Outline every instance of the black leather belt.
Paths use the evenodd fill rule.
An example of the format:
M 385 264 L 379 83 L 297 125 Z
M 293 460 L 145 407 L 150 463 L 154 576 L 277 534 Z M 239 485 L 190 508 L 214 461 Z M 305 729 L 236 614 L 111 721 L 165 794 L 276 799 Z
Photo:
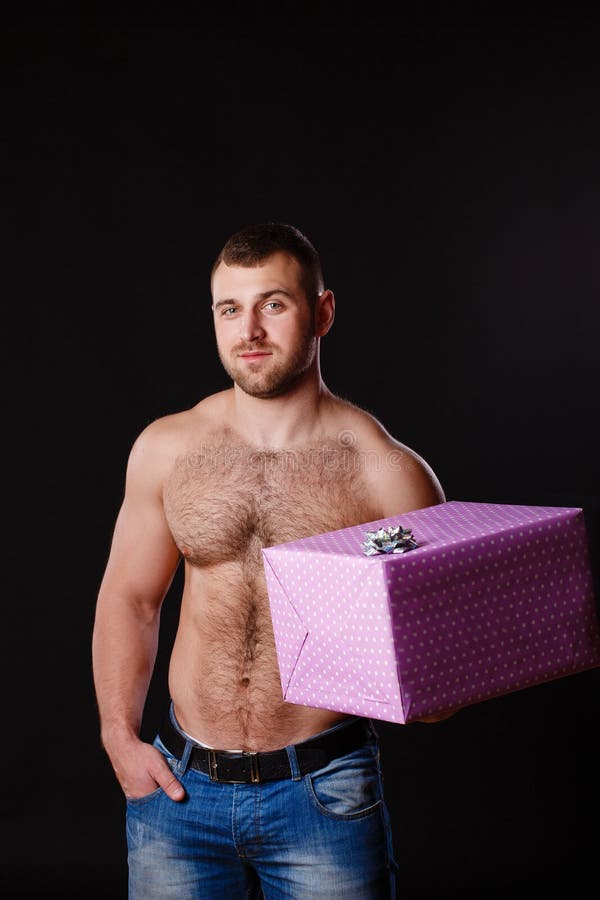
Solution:
M 188 764 L 192 768 L 209 775 L 212 781 L 236 783 L 255 783 L 293 777 L 287 752 L 283 749 L 263 752 L 235 752 L 216 750 L 193 746 Z M 300 773 L 304 775 L 323 767 L 332 760 L 359 748 L 376 733 L 369 719 L 360 718 L 337 729 L 329 734 L 306 740 L 295 745 Z M 187 742 L 167 716 L 159 731 L 159 736 L 164 746 L 176 757 L 181 759 Z

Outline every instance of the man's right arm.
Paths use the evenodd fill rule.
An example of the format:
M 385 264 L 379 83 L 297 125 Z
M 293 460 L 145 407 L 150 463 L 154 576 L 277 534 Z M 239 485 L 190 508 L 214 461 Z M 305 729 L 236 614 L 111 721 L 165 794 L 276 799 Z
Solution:
M 183 799 L 184 793 L 159 751 L 139 738 L 143 711 L 157 653 L 161 605 L 179 564 L 180 556 L 165 519 L 162 500 L 162 485 L 168 466 L 168 453 L 165 449 L 164 426 L 159 419 L 144 430 L 133 445 L 128 461 L 124 498 L 116 521 L 108 560 L 98 594 L 92 644 L 93 675 L 100 720 L 102 742 L 126 797 L 142 797 L 161 786 L 173 800 Z

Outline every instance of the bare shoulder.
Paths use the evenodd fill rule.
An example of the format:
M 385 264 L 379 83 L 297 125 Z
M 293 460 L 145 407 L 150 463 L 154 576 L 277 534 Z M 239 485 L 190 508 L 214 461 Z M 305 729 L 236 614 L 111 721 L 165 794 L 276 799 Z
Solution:
M 411 510 L 437 504 L 445 501 L 445 494 L 439 479 L 429 462 L 413 448 L 391 435 L 379 419 L 370 412 L 344 400 L 338 410 L 340 426 L 343 426 L 345 443 L 354 445 L 361 458 L 361 467 L 370 489 L 381 510 L 381 517 L 396 515 Z
M 201 443 L 216 427 L 220 399 L 218 394 L 206 398 L 191 408 L 159 417 L 150 422 L 136 437 L 131 448 L 128 463 L 128 471 L 136 472 L 142 475 L 146 474 L 152 479 L 162 483 L 171 470 L 176 459 L 183 453 Z

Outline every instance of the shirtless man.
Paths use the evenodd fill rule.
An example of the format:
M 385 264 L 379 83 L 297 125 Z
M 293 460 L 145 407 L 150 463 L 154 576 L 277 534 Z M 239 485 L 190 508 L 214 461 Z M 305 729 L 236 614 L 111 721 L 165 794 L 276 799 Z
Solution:
M 234 386 L 204 399 L 192 408 L 154 421 L 135 440 L 128 461 L 124 499 L 115 526 L 109 558 L 99 592 L 93 639 L 93 665 L 102 741 L 126 797 L 130 898 L 169 898 L 379 898 L 395 896 L 395 870 L 389 820 L 382 792 L 377 736 L 370 719 L 287 703 L 283 700 L 261 554 L 265 546 L 383 518 L 444 501 L 443 491 L 432 469 L 416 452 L 393 438 L 374 416 L 330 392 L 320 374 L 319 347 L 334 321 L 334 294 L 324 288 L 318 253 L 304 235 L 291 225 L 269 223 L 243 229 L 228 240 L 213 266 L 211 282 L 217 352 Z M 185 576 L 179 624 L 169 668 L 170 709 L 153 745 L 139 740 L 140 727 L 157 648 L 161 604 L 183 557 Z M 348 359 L 359 353 L 360 336 Z

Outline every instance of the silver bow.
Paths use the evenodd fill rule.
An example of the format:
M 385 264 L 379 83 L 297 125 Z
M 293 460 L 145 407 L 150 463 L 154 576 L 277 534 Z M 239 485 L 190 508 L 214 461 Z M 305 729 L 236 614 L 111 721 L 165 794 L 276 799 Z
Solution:
M 375 531 L 365 532 L 366 539 L 362 544 L 363 550 L 366 555 L 373 555 L 381 553 L 403 553 L 416 548 L 418 545 L 412 535 L 412 530 L 399 525 L 385 528 L 381 528 Z

